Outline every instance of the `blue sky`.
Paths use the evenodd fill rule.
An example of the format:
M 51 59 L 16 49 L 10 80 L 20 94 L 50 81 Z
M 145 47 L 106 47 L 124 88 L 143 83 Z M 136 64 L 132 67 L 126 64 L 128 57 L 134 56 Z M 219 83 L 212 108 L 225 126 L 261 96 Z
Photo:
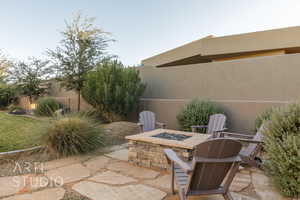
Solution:
M 127 65 L 137 65 L 143 59 L 211 34 L 218 36 L 292 26 L 300 25 L 300 0 L 295 0 L 5 0 L 1 2 L 0 23 L 0 48 L 13 58 L 24 59 L 30 56 L 35 56 L 39 58 L 44 58 L 44 53 L 47 48 L 54 49 L 61 38 L 59 31 L 64 29 L 64 20 L 70 19 L 74 13 L 80 11 L 86 15 L 97 18 L 96 24 L 106 31 L 111 32 L 117 41 L 108 48 L 110 52 L 117 55 L 122 62 Z

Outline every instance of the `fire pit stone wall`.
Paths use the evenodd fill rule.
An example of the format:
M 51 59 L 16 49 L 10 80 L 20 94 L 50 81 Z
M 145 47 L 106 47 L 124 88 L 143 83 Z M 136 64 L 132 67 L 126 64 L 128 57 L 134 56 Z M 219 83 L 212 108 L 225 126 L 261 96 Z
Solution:
M 172 130 L 164 129 L 158 129 L 156 130 L 140 134 L 125 137 L 129 140 L 129 147 L 128 160 L 135 165 L 152 168 L 166 169 L 170 167 L 169 166 L 163 150 L 169 148 L 173 149 L 182 160 L 186 161 L 190 161 L 193 155 L 194 147 L 207 139 L 209 135 L 194 133 L 184 132 Z M 155 137 L 159 133 L 182 134 L 190 137 L 182 141 L 171 140 L 162 138 Z

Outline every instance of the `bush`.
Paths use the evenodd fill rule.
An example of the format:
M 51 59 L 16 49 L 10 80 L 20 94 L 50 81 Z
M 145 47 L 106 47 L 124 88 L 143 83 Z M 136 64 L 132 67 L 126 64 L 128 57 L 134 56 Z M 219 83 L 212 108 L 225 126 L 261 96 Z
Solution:
M 46 137 L 45 135 L 44 141 L 48 151 L 51 155 L 58 156 L 65 156 L 74 155 L 91 151 L 104 144 L 102 135 L 103 132 L 98 123 L 96 123 L 92 118 L 76 115 L 70 115 L 60 118 L 56 119 L 51 125 L 46 132 Z
M 264 111 L 259 115 L 257 117 L 255 120 L 255 130 L 257 131 L 261 126 L 264 121 L 272 120 L 271 119 L 272 114 L 278 110 L 279 109 L 281 108 L 277 107 L 272 107 L 268 109 L 267 109 Z
M 263 133 L 265 136 L 265 143 L 264 147 L 266 152 L 266 156 L 268 159 L 265 164 L 266 170 L 272 177 L 275 183 L 279 188 L 284 195 L 294 197 L 300 197 L 300 129 L 300 103 L 293 103 L 274 112 L 271 117 L 271 122 L 264 131 Z
M 41 98 L 37 101 L 37 105 L 35 110 L 34 113 L 39 116 L 53 116 L 54 112 L 59 109 L 61 108 L 61 104 L 56 100 L 53 98 L 47 97 L 43 97 L 45 98 Z
M 108 121 L 117 121 L 125 117 L 129 114 L 137 109 L 138 104 L 139 100 L 145 89 L 145 85 L 141 81 L 138 71 L 134 68 L 130 67 L 126 68 L 119 61 L 113 61 L 107 60 L 102 63 L 98 65 L 96 71 L 92 71 L 87 75 L 87 79 L 82 90 L 82 95 L 85 100 L 90 104 Z
M 209 116 L 213 114 L 219 113 L 223 113 L 222 109 L 215 103 L 211 101 L 207 100 L 194 99 L 185 106 L 177 116 L 177 119 L 180 126 L 182 130 L 187 131 L 191 131 L 191 126 L 194 125 L 207 125 L 209 121 Z M 203 130 L 199 130 L 202 131 L 203 133 Z
M 5 108 L 12 103 L 16 102 L 17 100 L 17 89 L 13 86 L 6 86 L 8 85 L 1 84 L 0 87 L 0 109 L 4 109 Z

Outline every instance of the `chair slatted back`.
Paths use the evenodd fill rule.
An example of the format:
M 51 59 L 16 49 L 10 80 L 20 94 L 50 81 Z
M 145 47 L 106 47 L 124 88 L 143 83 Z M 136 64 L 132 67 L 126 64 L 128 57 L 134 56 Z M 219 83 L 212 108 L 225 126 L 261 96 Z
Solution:
M 214 114 L 209 117 L 209 122 L 208 126 L 207 131 L 208 134 L 212 134 L 216 131 L 222 130 L 225 127 L 226 117 L 224 114 Z
M 255 156 L 260 150 L 262 146 L 261 144 L 255 143 L 250 143 L 247 147 L 246 146 L 245 153 L 246 151 L 249 156 Z M 264 136 L 263 135 L 262 133 L 264 129 L 267 122 L 266 122 L 264 123 L 263 123 L 259 129 L 256 134 L 253 138 L 254 140 L 259 141 L 263 141 Z
M 192 162 L 193 168 L 193 173 L 189 175 L 189 181 L 185 191 L 188 193 L 194 193 L 200 190 L 208 190 L 219 189 L 225 178 L 228 173 L 228 177 L 230 177 L 229 173 L 234 174 L 232 167 L 234 163 L 238 163 L 235 161 L 239 159 L 238 154 L 242 148 L 242 144 L 236 140 L 220 138 L 215 138 L 217 139 L 212 139 L 200 144 L 196 147 L 194 157 Z M 209 160 L 209 162 L 200 162 L 198 158 Z
M 144 111 L 139 114 L 139 122 L 143 124 L 143 131 L 150 131 L 155 129 L 155 126 L 156 118 L 154 113 L 150 111 Z

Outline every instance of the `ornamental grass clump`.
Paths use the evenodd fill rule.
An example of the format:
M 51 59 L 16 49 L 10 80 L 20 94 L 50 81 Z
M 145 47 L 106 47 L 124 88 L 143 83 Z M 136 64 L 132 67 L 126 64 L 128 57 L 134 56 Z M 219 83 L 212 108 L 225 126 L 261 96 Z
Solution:
M 208 100 L 194 99 L 186 105 L 185 106 L 177 116 L 177 119 L 179 124 L 181 128 L 181 130 L 187 131 L 191 131 L 191 126 L 194 125 L 207 125 L 209 121 L 209 116 L 218 113 L 223 113 L 222 109 L 217 104 L 213 102 Z M 202 132 L 205 130 L 198 130 Z
M 57 157 L 74 155 L 89 152 L 103 145 L 103 131 L 101 128 L 99 123 L 89 117 L 87 117 L 80 115 L 71 115 L 56 119 L 55 119 L 46 132 L 44 140 L 48 153 L 52 155 Z
M 281 109 L 274 112 L 271 116 L 271 123 L 269 123 L 263 133 L 265 137 L 265 141 L 264 148 L 266 152 L 266 157 L 267 159 L 265 163 L 266 172 L 271 175 L 275 183 L 283 194 L 290 197 L 300 197 L 300 103 L 294 103 L 281 108 Z
M 59 109 L 61 108 L 61 104 L 55 99 L 50 97 L 43 97 L 45 98 L 40 98 L 37 102 L 37 106 L 34 112 L 35 115 L 42 116 L 53 116 L 54 112 Z

